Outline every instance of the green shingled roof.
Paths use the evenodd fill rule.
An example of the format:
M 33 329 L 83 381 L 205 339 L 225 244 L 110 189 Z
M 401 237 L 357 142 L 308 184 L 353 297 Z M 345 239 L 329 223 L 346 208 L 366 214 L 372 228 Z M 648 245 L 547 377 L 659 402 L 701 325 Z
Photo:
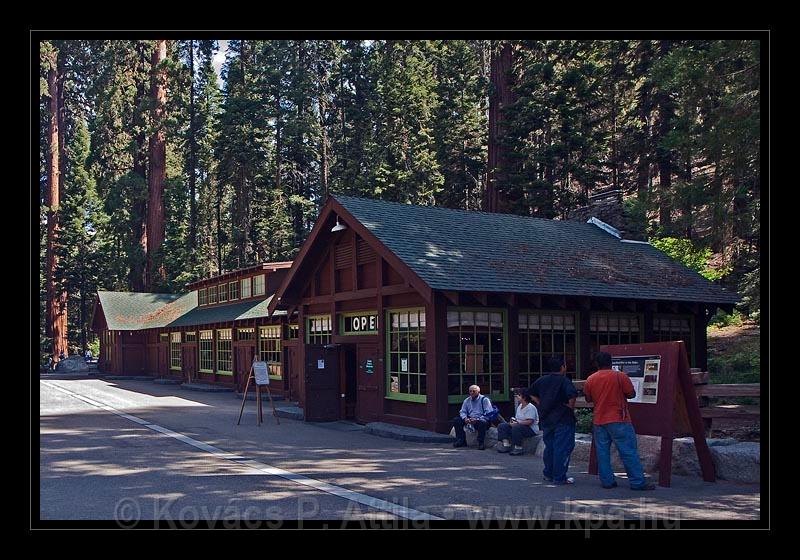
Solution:
M 680 301 L 726 304 L 737 303 L 737 297 L 673 260 L 649 244 L 625 242 L 589 223 L 411 205 L 334 195 L 334 199 L 338 202 L 433 289 L 453 291 L 500 292 Z
M 162 294 L 98 291 L 98 299 L 110 330 L 141 330 L 154 328 L 198 326 L 206 324 L 269 317 L 267 310 L 272 296 L 264 300 L 255 300 L 210 307 L 197 307 L 197 291 L 179 294 Z M 285 311 L 276 311 L 275 315 L 285 314 Z

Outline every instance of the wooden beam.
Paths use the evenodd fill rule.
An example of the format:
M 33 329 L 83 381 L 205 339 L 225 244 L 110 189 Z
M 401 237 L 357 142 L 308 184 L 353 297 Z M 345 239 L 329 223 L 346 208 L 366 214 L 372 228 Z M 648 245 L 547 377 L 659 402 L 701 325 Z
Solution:
M 565 296 L 553 296 L 553 301 L 555 302 L 556 306 L 562 309 L 566 309 L 567 305 L 567 301 Z
M 624 304 L 627 309 L 628 310 L 632 312 L 636 312 L 637 310 L 636 302 L 632 300 L 625 300 Z
M 679 308 L 678 303 L 673 301 L 674 302 L 669 302 L 666 304 L 668 308 L 671 312 L 676 314 L 679 313 Z
M 530 303 L 533 307 L 537 308 L 541 308 L 541 296 L 537 294 L 527 294 L 522 297 Z
M 614 305 L 613 300 L 606 298 L 598 298 L 597 301 L 606 309 L 610 311 L 614 311 Z
M 460 302 L 459 294 L 458 292 L 450 291 L 442 291 L 442 293 L 449 302 L 456 306 L 460 305 L 459 300 Z
M 502 296 L 506 304 L 510 307 L 514 307 L 517 303 L 517 299 L 516 294 L 511 293 L 513 294 L 505 294 Z
M 484 306 L 488 306 L 488 295 L 484 292 L 472 292 L 469 294 L 473 297 L 480 303 Z

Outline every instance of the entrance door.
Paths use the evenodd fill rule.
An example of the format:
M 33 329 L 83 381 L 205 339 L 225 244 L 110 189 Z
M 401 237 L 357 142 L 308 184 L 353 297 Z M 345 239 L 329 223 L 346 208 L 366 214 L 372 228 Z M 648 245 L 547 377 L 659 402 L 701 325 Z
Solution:
M 243 345 L 236 347 L 236 354 L 235 358 L 236 362 L 235 368 L 236 374 L 236 382 L 238 385 L 240 391 L 243 391 L 245 387 L 255 353 L 255 346 Z
M 358 422 L 363 423 L 374 422 L 378 420 L 379 398 L 379 377 L 382 373 L 382 369 L 378 367 L 377 345 L 367 344 L 359 344 L 357 352 L 357 397 L 356 418 Z
M 163 343 L 159 343 L 158 348 L 158 372 L 160 376 L 164 376 L 168 375 L 169 371 L 168 356 L 168 345 Z
M 182 349 L 182 367 L 184 378 L 191 383 L 196 377 L 196 362 L 197 350 L 196 345 L 193 344 L 189 345 L 184 345 Z
M 299 377 L 299 369 L 296 364 L 297 349 L 293 346 L 286 346 L 286 359 L 285 363 L 286 371 L 286 378 L 288 381 L 288 399 L 294 401 L 298 399 L 299 387 L 300 380 Z
M 305 388 L 304 415 L 306 420 L 322 422 L 339 420 L 340 411 L 339 372 L 339 348 L 332 345 L 328 347 L 313 345 L 307 345 L 305 349 Z

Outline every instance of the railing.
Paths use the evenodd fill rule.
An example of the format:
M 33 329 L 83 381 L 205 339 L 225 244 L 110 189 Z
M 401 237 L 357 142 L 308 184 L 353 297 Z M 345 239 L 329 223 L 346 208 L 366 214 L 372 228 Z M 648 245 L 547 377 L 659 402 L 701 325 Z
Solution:
M 742 384 L 708 384 L 709 373 L 693 369 L 692 376 L 696 394 L 707 434 L 710 435 L 714 419 L 721 419 L 739 421 L 746 423 L 760 419 L 760 405 L 728 404 L 711 404 L 711 398 L 740 398 L 745 397 L 760 398 L 760 384 L 756 383 Z M 582 393 L 585 380 L 572 382 L 580 393 L 575 405 L 576 408 L 592 408 L 594 403 L 587 403 Z

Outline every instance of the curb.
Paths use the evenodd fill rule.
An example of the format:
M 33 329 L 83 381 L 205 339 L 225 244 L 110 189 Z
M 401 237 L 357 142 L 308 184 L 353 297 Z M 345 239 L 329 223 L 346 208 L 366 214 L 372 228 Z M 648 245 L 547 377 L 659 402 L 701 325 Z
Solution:
M 285 407 L 276 407 L 277 415 L 281 418 L 285 418 L 297 420 L 304 420 L 304 413 L 302 408 L 296 407 L 289 406 Z
M 272 400 L 275 402 L 285 402 L 286 400 L 284 396 L 280 395 L 272 395 Z M 256 401 L 256 394 L 248 392 L 247 401 Z M 242 401 L 243 395 L 241 392 L 234 392 L 234 397 Z M 269 403 L 269 396 L 266 395 L 266 393 L 262 393 L 262 401 L 268 403 Z
M 120 380 L 143 381 L 153 381 L 155 378 L 151 376 L 130 376 L 112 375 L 108 376 L 102 375 L 99 378 L 109 380 Z
M 182 383 L 182 381 L 173 379 L 163 378 L 153 379 L 153 383 L 163 385 L 177 385 Z
M 367 423 L 363 432 L 376 436 L 406 441 L 425 443 L 452 443 L 455 439 L 449 435 L 385 423 L 379 422 Z
M 216 385 L 180 383 L 180 388 L 193 391 L 204 392 L 232 392 L 235 390 L 231 387 L 217 386 Z

